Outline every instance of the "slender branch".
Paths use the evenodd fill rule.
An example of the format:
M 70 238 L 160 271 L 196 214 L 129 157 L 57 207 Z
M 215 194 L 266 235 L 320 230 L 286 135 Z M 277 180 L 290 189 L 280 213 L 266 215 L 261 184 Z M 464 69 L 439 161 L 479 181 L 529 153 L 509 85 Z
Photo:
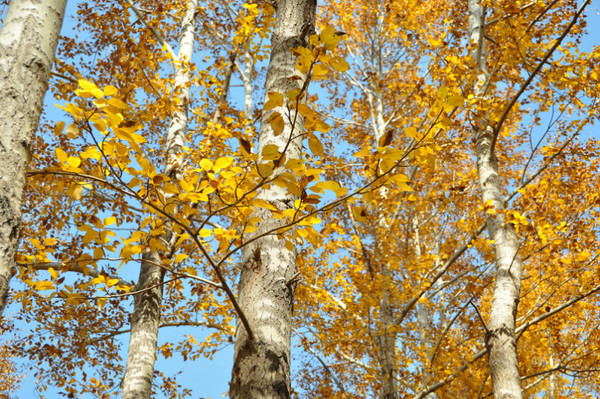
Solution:
M 129 5 L 136 15 L 152 33 L 158 42 L 164 47 L 165 47 L 170 54 L 173 60 L 179 59 L 176 54 L 171 47 L 157 29 L 153 26 L 149 24 L 139 8 L 130 0 L 123 0 Z
M 52 75 L 63 79 L 68 81 L 72 83 L 76 83 L 78 82 L 77 79 L 75 79 L 66 75 L 60 73 L 56 71 L 51 71 L 51 73 Z
M 337 378 L 333 372 L 330 367 L 315 350 L 310 347 L 307 347 L 307 350 L 320 362 L 322 366 L 332 379 L 337 386 L 340 391 L 343 395 L 344 397 L 348 399 L 348 396 L 345 389 L 343 385 Z
M 81 265 L 79 261 L 71 261 L 67 262 L 53 262 L 31 263 L 26 263 L 18 262 L 16 266 L 23 267 L 31 267 L 36 270 L 47 270 L 51 268 L 56 269 L 62 272 L 73 272 L 78 273 L 96 278 L 102 275 L 102 271 L 98 271 L 97 269 Z M 107 276 L 112 279 L 118 279 L 117 285 L 129 287 L 135 286 L 130 282 L 128 282 L 116 276 Z M 97 259 L 89 259 L 92 260 L 99 260 Z
M 495 127 L 490 147 L 490 151 L 493 152 L 494 150 L 498 135 L 508 115 L 520 97 L 525 91 L 529 85 L 541 70 L 541 69 L 571 30 L 591 0 L 585 0 L 584 2 L 576 13 L 572 20 L 554 44 L 546 53 L 542 60 L 538 64 L 513 98 L 507 107 L 505 108 L 503 113 Z
M 437 341 L 429 360 L 431 366 L 434 361 L 442 341 L 453 324 L 468 306 L 472 301 L 471 299 L 459 309 L 453 317 L 447 324 L 442 333 L 439 337 Z
M 159 328 L 169 327 L 192 326 L 197 326 L 211 328 L 219 330 L 227 333 L 231 333 L 230 329 L 218 324 L 211 323 L 203 321 L 178 321 L 180 322 L 162 323 L 159 326 Z M 120 335 L 128 333 L 132 330 L 126 329 L 124 330 L 117 330 L 106 334 L 87 342 L 87 344 L 94 344 L 101 341 Z
M 584 293 L 566 302 L 561 305 L 556 307 L 545 313 L 516 328 L 515 332 L 518 340 L 527 329 L 533 325 L 553 315 L 558 313 L 566 308 L 599 291 L 600 291 L 600 285 L 598 285 Z

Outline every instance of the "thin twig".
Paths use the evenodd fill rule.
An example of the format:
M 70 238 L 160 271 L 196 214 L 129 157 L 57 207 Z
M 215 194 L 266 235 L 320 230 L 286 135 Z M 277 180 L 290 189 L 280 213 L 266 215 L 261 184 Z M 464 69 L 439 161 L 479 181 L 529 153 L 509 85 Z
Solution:
M 503 124 L 505 121 L 512 108 L 516 103 L 520 97 L 525 91 L 529 85 L 541 70 L 543 66 L 549 59 L 557 48 L 558 48 L 562 41 L 568 34 L 577 21 L 587 5 L 589 4 L 591 0 L 585 0 L 582 5 L 576 13 L 572 20 L 551 48 L 546 53 L 542 60 L 538 64 L 513 98 L 509 104 L 505 109 L 494 129 L 490 151 L 493 152 L 495 147 L 496 141 Z

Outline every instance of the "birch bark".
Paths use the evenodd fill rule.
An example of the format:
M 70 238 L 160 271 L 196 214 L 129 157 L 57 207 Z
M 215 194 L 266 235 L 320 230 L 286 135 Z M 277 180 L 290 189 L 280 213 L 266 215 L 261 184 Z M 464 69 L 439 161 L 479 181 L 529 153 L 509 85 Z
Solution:
M 494 246 L 496 263 L 496 277 L 491 310 L 485 337 L 494 395 L 498 399 L 521 399 L 522 394 L 517 356 L 517 344 L 515 334 L 515 323 L 520 293 L 522 266 L 521 258 L 518 254 L 519 241 L 510 223 L 506 223 L 504 210 L 505 206 L 500 177 L 498 171 L 498 160 L 494 152 L 495 132 L 484 115 L 481 119 L 476 139 L 476 149 L 479 184 L 483 203 L 492 205 L 496 214 L 488 214 L 486 222 L 488 231 Z M 486 68 L 486 50 L 484 32 L 485 9 L 475 0 L 469 0 L 469 29 L 472 43 L 478 44 L 475 56 L 478 67 L 478 79 L 474 95 L 479 98 L 484 96 L 489 80 L 489 74 Z
M 131 330 L 126 369 L 123 381 L 122 399 L 147 399 L 151 397 L 154 370 L 161 313 L 163 290 L 162 285 L 164 278 L 165 270 L 162 266 L 161 255 L 158 250 L 150 249 L 143 254 L 138 282 L 135 291 L 142 291 L 134 296 L 134 309 L 131 319 Z M 167 135 L 167 148 L 168 164 L 164 173 L 170 176 L 173 181 L 177 181 L 181 161 L 179 157 L 186 140 L 188 117 L 188 106 L 191 78 L 189 63 L 192 58 L 194 46 L 195 24 L 195 17 L 198 4 L 197 0 L 189 0 L 186 5 L 187 9 L 182 24 L 178 61 L 175 65 L 175 95 L 178 101 L 177 106 L 172 117 Z M 167 248 L 172 247 L 170 228 L 170 223 L 166 220 L 162 220 L 165 231 L 159 238 Z
M 392 287 L 392 272 L 384 255 L 385 252 L 378 238 L 376 240 L 378 258 L 376 262 L 380 264 L 383 281 L 381 293 L 379 300 L 379 328 L 375 339 L 379 348 L 379 355 L 382 377 L 382 395 L 383 399 L 398 399 L 397 371 L 396 346 L 396 333 L 394 332 L 394 322 L 395 318 L 391 295 Z M 383 104 L 381 92 L 375 88 L 373 89 L 376 107 L 373 111 L 376 117 L 373 123 L 376 127 L 375 134 L 375 146 L 379 143 L 385 132 L 385 124 L 383 116 Z M 384 231 L 389 229 L 384 216 L 377 212 L 377 221 L 379 228 Z M 386 188 L 382 188 L 382 193 L 385 193 Z M 374 232 L 374 236 L 377 237 L 377 232 Z M 376 49 L 380 52 L 380 46 Z
M 285 238 L 279 238 L 275 235 L 269 235 L 258 239 L 244 247 L 242 254 L 242 267 L 239 286 L 239 304 L 250 325 L 253 335 L 249 335 L 238 318 L 230 394 L 231 399 L 255 399 L 290 398 L 291 393 L 290 376 L 290 356 L 294 289 L 293 278 L 296 272 L 297 249 L 287 249 Z M 300 89 L 307 77 L 302 75 L 300 80 L 289 79 L 295 75 L 301 75 L 296 68 L 296 58 L 289 49 L 307 45 L 307 33 L 314 29 L 316 0 L 279 0 L 276 21 L 272 38 L 272 47 L 265 85 L 265 93 L 276 92 L 284 94 L 293 89 Z M 302 155 L 302 134 L 305 120 L 298 114 L 296 120 L 293 109 L 289 119 L 286 107 L 277 107 L 271 110 L 263 112 L 259 140 L 259 155 L 267 144 L 276 144 L 282 152 L 287 146 L 286 159 L 300 159 Z M 268 201 L 281 210 L 293 207 L 296 197 L 276 185 L 259 190 L 257 197 Z M 252 215 L 260 219 L 257 229 L 249 239 L 281 225 L 284 221 L 273 218 L 269 209 L 257 208 Z M 285 118 L 285 130 L 276 137 L 267 119 L 275 112 L 279 112 Z M 275 173 L 283 172 L 280 167 Z M 295 127 L 290 123 L 295 120 Z
M 0 313 L 6 306 L 10 279 L 12 275 L 21 227 L 21 211 L 25 181 L 25 174 L 30 155 L 33 136 L 38 126 L 44 98 L 48 85 L 51 69 L 64 15 L 67 0 L 12 0 L 9 5 L 7 15 L 0 34 L 0 110 L 0 199 Z
M 379 348 L 379 355 L 382 377 L 382 399 L 398 399 L 396 345 L 396 334 L 394 330 L 394 321 L 395 317 L 391 294 L 392 288 L 392 272 L 384 255 L 385 252 L 377 238 L 376 243 L 378 256 L 377 263 L 380 263 L 383 282 L 379 304 L 379 328 L 375 339 Z M 374 105 L 371 110 L 375 141 L 374 146 L 376 148 L 385 133 L 386 127 L 384 116 L 383 94 L 378 82 L 369 86 L 370 95 L 373 99 L 369 102 Z M 377 5 L 377 13 L 375 31 L 376 38 L 373 42 L 372 63 L 379 77 L 384 76 L 384 70 L 382 52 L 382 43 L 384 36 L 384 20 L 385 12 L 383 2 L 379 1 Z M 383 231 L 389 229 L 384 216 L 377 212 L 377 223 Z M 382 195 L 386 195 L 387 190 L 385 187 L 381 189 Z M 373 235 L 377 237 L 377 231 Z

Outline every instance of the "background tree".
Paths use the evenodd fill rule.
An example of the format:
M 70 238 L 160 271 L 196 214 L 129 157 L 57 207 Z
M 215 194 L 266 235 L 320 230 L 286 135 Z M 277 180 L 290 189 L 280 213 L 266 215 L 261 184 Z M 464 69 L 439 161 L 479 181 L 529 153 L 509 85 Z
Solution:
M 492 214 L 491 207 L 479 203 L 475 189 L 477 178 L 472 162 L 471 118 L 491 109 L 497 121 L 529 75 L 520 76 L 519 69 L 531 72 L 573 20 L 576 9 L 571 2 L 537 9 L 533 3 L 519 9 L 505 4 L 487 5 L 488 68 L 492 77 L 484 104 L 463 100 L 476 82 L 477 68 L 471 60 L 473 47 L 468 47 L 466 4 L 431 5 L 432 9 L 410 4 L 358 3 L 331 3 L 328 20 L 335 20 L 349 35 L 346 51 L 353 62 L 343 86 L 333 89 L 332 102 L 340 134 L 334 140 L 354 138 L 345 166 L 332 170 L 344 185 L 356 184 L 359 176 L 373 174 L 383 157 L 382 143 L 400 149 L 428 134 L 435 138 L 429 163 L 410 158 L 404 163 L 412 192 L 389 185 L 364 198 L 361 205 L 327 221 L 326 235 L 332 238 L 322 251 L 305 250 L 301 265 L 310 271 L 299 293 L 299 303 L 305 304 L 298 326 L 309 361 L 300 373 L 308 396 L 363 395 L 384 395 L 389 391 L 390 369 L 397 372 L 396 383 L 401 396 L 424 397 L 439 389 L 441 397 L 478 397 L 490 389 L 488 370 L 481 360 L 486 353 L 483 343 L 490 300 L 492 254 L 488 242 L 483 235 L 483 216 Z M 573 139 L 593 119 L 594 89 L 566 84 L 553 68 L 578 70 L 578 77 L 590 74 L 578 69 L 584 65 L 594 71 L 591 54 L 562 56 L 564 49 L 553 55 L 567 65 L 552 61 L 518 101 L 534 109 L 513 108 L 505 123 L 498 156 L 503 168 L 504 197 L 507 203 L 517 202 L 518 209 L 508 212 L 508 220 L 522 232 L 538 225 L 534 218 L 544 218 L 545 212 L 519 206 L 530 201 L 529 190 L 536 191 L 537 180 L 553 179 L 554 166 L 578 148 Z M 529 328 L 557 312 L 551 307 L 539 307 L 550 295 L 536 290 L 541 285 L 528 272 L 557 262 L 549 255 L 539 265 L 538 251 L 543 245 L 534 234 L 528 233 L 519 245 L 525 264 L 525 285 L 531 289 L 520 299 L 525 312 L 517 320 L 517 333 L 522 353 L 519 359 L 524 379 L 539 377 L 524 385 L 530 394 L 545 392 L 544 384 L 560 375 L 560 367 L 547 367 L 550 359 L 532 358 L 527 354 L 539 351 L 540 340 Z M 564 316 L 578 318 L 578 301 L 596 292 L 593 288 L 570 299 L 554 290 Z M 382 332 L 395 337 L 396 366 L 391 368 L 377 341 Z M 384 293 L 389 292 L 394 324 L 386 326 L 382 321 Z M 566 101 L 545 126 L 534 130 L 559 98 Z M 376 144 L 378 114 L 387 125 L 389 136 Z M 331 384 L 313 384 L 316 375 L 321 375 L 325 363 Z M 577 240 L 561 241 L 563 250 L 579 253 Z M 578 39 L 582 22 L 579 18 L 568 34 Z M 341 117 L 339 109 L 352 100 L 351 112 Z M 391 271 L 391 286 L 384 277 L 383 261 Z M 588 387 L 589 381 L 578 372 L 578 384 Z M 554 210 L 570 220 L 571 209 Z M 593 318 L 585 318 L 588 328 L 595 329 Z M 585 262 L 585 269 L 595 270 L 597 264 Z M 384 18 L 376 19 L 377 9 L 383 9 Z M 574 46 L 575 39 L 563 42 L 567 48 Z M 355 23 L 361 14 L 368 24 Z M 373 274 L 379 282 L 367 283 Z M 540 38 L 549 38 L 540 49 Z M 586 199 L 584 208 L 595 206 Z M 363 156 L 365 161 L 357 163 L 356 156 Z M 551 152 L 538 152 L 547 145 Z M 532 316 L 544 309 L 538 320 Z M 395 35 L 411 43 L 403 44 Z M 351 97 L 339 93 L 357 93 Z M 394 116 L 404 110 L 401 119 Z
M 170 258 L 176 236 L 172 231 L 172 223 L 165 218 L 161 218 L 162 232 L 150 239 L 159 240 L 166 251 L 151 247 L 143 254 L 136 291 L 142 291 L 134 296 L 134 308 L 131 319 L 131 329 L 127 365 L 123 381 L 123 398 L 151 398 L 152 382 L 154 374 L 154 362 L 156 358 L 158 333 L 161 315 L 164 276 L 166 270 L 162 264 L 162 258 Z M 182 171 L 180 166 L 185 160 L 178 157 L 186 143 L 188 116 L 188 106 L 191 81 L 190 62 L 193 56 L 197 10 L 197 1 L 193 0 L 185 3 L 185 13 L 182 21 L 178 56 L 174 63 L 175 74 L 174 79 L 174 93 L 176 101 L 166 140 L 167 150 L 167 165 L 163 174 L 169 177 L 172 184 L 177 184 L 178 176 Z M 167 202 L 173 196 L 162 194 Z

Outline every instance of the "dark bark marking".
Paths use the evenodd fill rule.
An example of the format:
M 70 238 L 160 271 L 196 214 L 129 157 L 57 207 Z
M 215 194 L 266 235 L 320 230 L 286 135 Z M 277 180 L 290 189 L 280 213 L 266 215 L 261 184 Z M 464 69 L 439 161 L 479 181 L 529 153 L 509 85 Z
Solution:
M 257 246 L 254 250 L 252 256 L 251 264 L 250 267 L 255 273 L 259 273 L 260 272 L 262 268 L 261 253 L 261 246 Z

